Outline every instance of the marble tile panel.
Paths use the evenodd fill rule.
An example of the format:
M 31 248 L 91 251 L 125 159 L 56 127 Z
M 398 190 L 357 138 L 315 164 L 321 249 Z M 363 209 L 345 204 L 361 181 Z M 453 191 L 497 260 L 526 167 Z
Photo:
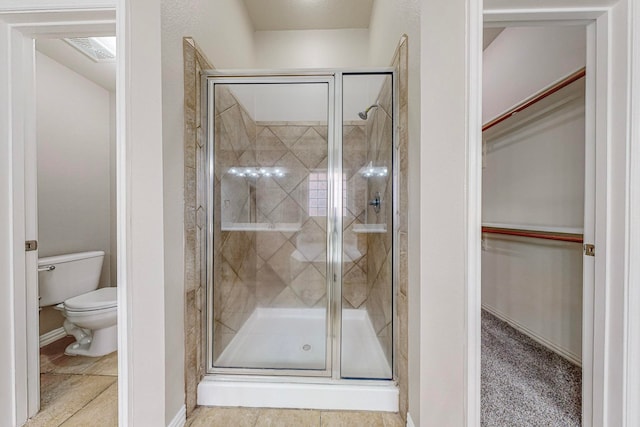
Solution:
M 401 356 L 408 358 L 408 304 L 407 297 L 403 294 L 399 294 L 397 298 L 398 328 L 399 334 L 398 351 Z
M 257 127 L 255 123 L 245 109 L 239 104 L 241 113 L 242 121 L 245 130 L 250 141 L 252 146 L 255 146 L 255 142 L 257 137 Z
M 392 80 L 391 76 L 385 77 L 378 99 L 380 107 L 389 115 L 392 115 Z
M 312 265 L 308 265 L 291 283 L 290 287 L 293 290 L 300 300 L 304 302 L 306 306 L 311 307 L 317 303 L 319 299 L 323 297 L 326 293 L 326 281 L 320 272 Z
M 308 306 L 305 303 L 301 301 L 291 287 L 287 287 L 275 298 L 271 302 L 271 307 L 278 308 L 303 308 Z
M 308 129 L 308 126 L 279 126 L 273 125 L 268 127 L 280 140 L 285 146 L 289 148 L 293 146 Z
M 278 160 L 285 154 L 288 152 L 287 146 L 272 132 L 270 128 L 264 128 L 257 137 L 255 145 L 256 157 L 257 164 L 260 166 L 270 167 L 276 165 Z
M 357 265 L 343 276 L 343 287 L 342 292 L 343 296 L 350 304 L 353 308 L 359 308 L 366 299 L 368 288 L 366 274 Z
M 399 232 L 398 235 L 399 254 L 398 267 L 399 292 L 406 296 L 408 288 L 408 236 L 406 232 Z
M 408 370 L 407 368 L 408 364 L 407 359 L 403 356 L 398 357 L 399 373 L 398 377 L 399 395 L 399 412 L 404 420 L 408 411 L 408 384 L 409 380 L 408 375 Z
M 382 349 L 389 364 L 391 367 L 393 356 L 392 358 L 393 348 L 393 334 L 392 332 L 393 328 L 391 323 L 388 323 L 377 335 L 379 341 Z
M 235 105 L 218 115 L 222 121 L 231 145 L 232 145 L 235 151 L 242 153 L 251 148 L 252 142 L 244 125 L 240 105 Z
M 284 283 L 289 283 L 299 275 L 306 267 L 307 263 L 301 255 L 295 253 L 297 250 L 291 243 L 287 241 L 275 252 L 268 262 L 273 270 L 277 273 Z
M 213 356 L 214 362 L 226 348 L 231 341 L 236 335 L 236 331 L 229 328 L 225 325 L 217 321 L 214 321 L 214 328 L 213 335 L 214 339 L 213 346 Z
M 231 329 L 237 331 L 238 331 L 248 316 L 245 315 L 252 312 L 256 305 L 255 297 L 247 288 L 244 284 L 240 282 L 234 286 L 227 302 L 220 315 L 220 322 L 224 324 Z
M 316 427 L 320 426 L 320 412 L 316 410 L 299 410 L 291 409 L 287 410 L 279 409 L 260 409 L 255 427 L 297 427 L 301 426 L 310 427 Z
M 293 146 L 291 150 L 296 157 L 309 169 L 316 168 L 327 156 L 327 141 L 318 134 L 314 129 L 310 128 Z
M 216 85 L 214 94 L 216 114 L 219 114 L 236 105 L 237 105 L 237 101 L 233 96 L 227 85 Z M 185 64 L 185 70 L 187 65 Z
M 364 305 L 367 311 L 371 321 L 373 327 L 376 333 L 383 329 L 387 323 L 384 315 L 384 311 L 382 306 L 382 302 L 380 298 L 380 293 L 376 287 L 377 286 L 372 286 L 370 291 L 367 296 L 367 298 Z
M 254 291 L 256 277 L 257 279 L 256 273 L 258 266 L 257 260 L 258 258 L 254 248 L 254 244 L 249 240 L 249 244 L 245 252 L 245 256 L 243 260 L 241 268 L 238 272 L 238 276 L 244 284 L 250 291 Z
M 308 176 L 309 172 L 308 168 L 291 152 L 287 152 L 283 157 L 279 159 L 276 166 L 284 168 L 285 173 L 285 177 L 281 178 L 278 178 L 277 182 L 285 192 L 289 193 L 300 184 L 300 182 Z
M 257 163 L 255 149 L 250 148 L 239 154 L 237 164 L 244 167 L 252 167 L 250 168 L 256 167 Z
M 316 222 L 311 219 L 304 224 L 302 228 L 297 234 L 295 238 L 295 245 L 299 253 L 308 261 L 313 261 L 326 258 L 326 233 L 318 226 Z
M 93 400 L 62 424 L 61 427 L 84 427 L 88 426 L 97 427 L 114 427 L 118 426 L 118 391 L 117 382 L 115 382 Z
M 275 224 L 282 223 L 301 223 L 306 216 L 306 213 L 297 201 L 292 196 L 286 196 L 267 216 L 268 222 Z
M 257 273 L 256 288 L 256 298 L 257 306 L 260 306 L 264 307 L 269 306 L 270 302 L 282 292 L 286 286 L 285 282 L 274 271 L 269 264 L 265 264 Z
M 313 126 L 313 128 L 323 139 L 328 140 L 328 126 L 326 125 L 321 125 L 319 126 Z
M 268 217 L 273 209 L 281 203 L 288 195 L 277 182 L 275 178 L 263 177 L 256 180 L 255 186 L 256 208 Z
M 273 255 L 287 240 L 283 234 L 278 232 L 256 232 L 256 249 L 257 255 L 266 261 L 270 259 Z
M 185 126 L 184 136 L 185 140 L 184 149 L 184 163 L 185 167 L 189 167 L 196 168 L 197 162 L 197 152 L 198 148 L 197 139 L 197 130 L 193 127 Z
M 236 231 L 232 231 L 221 249 L 221 253 L 225 258 L 236 273 L 238 273 L 248 251 L 250 243 L 244 232 Z

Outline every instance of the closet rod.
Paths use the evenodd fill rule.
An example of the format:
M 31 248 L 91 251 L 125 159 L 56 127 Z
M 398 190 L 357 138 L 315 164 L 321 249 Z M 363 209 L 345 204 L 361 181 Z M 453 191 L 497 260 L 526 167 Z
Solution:
M 544 90 L 534 95 L 527 100 L 512 109 L 483 125 L 482 130 L 483 132 L 500 123 L 515 114 L 522 111 L 540 101 L 578 80 L 586 76 L 586 68 L 582 68 L 564 79 Z
M 516 229 L 512 229 L 489 227 L 482 227 L 482 233 L 486 233 L 506 235 L 524 237 L 541 239 L 579 243 L 583 243 L 583 235 L 579 234 L 561 233 L 553 233 L 538 231 Z

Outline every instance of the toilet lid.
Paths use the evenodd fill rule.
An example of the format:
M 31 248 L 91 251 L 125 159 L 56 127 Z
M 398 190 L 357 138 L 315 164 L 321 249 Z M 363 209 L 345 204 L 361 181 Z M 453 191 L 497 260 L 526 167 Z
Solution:
M 73 311 L 86 311 L 100 309 L 111 308 L 117 306 L 117 287 L 106 287 L 108 288 L 103 288 L 74 297 L 71 298 L 64 301 L 65 309 Z

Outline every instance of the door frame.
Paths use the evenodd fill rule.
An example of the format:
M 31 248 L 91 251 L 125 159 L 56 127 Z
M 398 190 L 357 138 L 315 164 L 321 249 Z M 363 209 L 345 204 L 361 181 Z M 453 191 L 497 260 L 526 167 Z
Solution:
M 8 284 L 0 287 L 2 326 L 0 336 L 5 344 L 0 350 L 0 363 L 7 367 L 0 379 L 0 425 L 21 425 L 28 415 L 27 378 L 27 355 L 34 352 L 35 344 L 28 350 L 26 338 L 27 299 L 25 241 L 27 237 L 26 220 L 33 222 L 33 218 L 25 216 L 26 156 L 34 156 L 27 143 L 34 147 L 33 97 L 33 36 L 44 33 L 66 35 L 72 29 L 78 33 L 86 31 L 96 32 L 96 26 L 106 24 L 112 33 L 114 22 L 118 39 L 116 118 L 117 231 L 118 337 L 118 399 L 119 425 L 166 425 L 169 418 L 172 425 L 178 425 L 185 420 L 184 404 L 176 414 L 166 414 L 165 330 L 164 306 L 164 235 L 163 226 L 161 32 L 160 5 L 156 0 L 6 0 L 0 8 L 0 153 L 0 256 L 0 282 Z M 31 252 L 31 264 L 35 267 L 36 254 Z M 34 288 L 29 296 L 33 300 L 36 292 Z M 28 339 L 37 344 L 37 336 Z M 29 185 L 36 185 L 32 177 Z
M 538 2 L 527 1 L 513 9 L 484 8 L 483 22 L 497 25 L 526 25 L 582 23 L 593 25 L 587 40 L 587 50 L 596 56 L 590 62 L 594 72 L 595 98 L 594 106 L 596 141 L 595 179 L 596 185 L 594 242 L 598 253 L 594 258 L 594 287 L 592 315 L 586 325 L 591 331 L 582 331 L 593 338 L 590 348 L 585 351 L 583 338 L 583 368 L 591 364 L 591 375 L 587 375 L 583 389 L 588 387 L 593 394 L 583 398 L 584 425 L 622 425 L 623 418 L 637 420 L 624 405 L 625 393 L 632 384 L 625 374 L 630 364 L 627 349 L 629 311 L 637 319 L 640 302 L 640 295 L 636 297 L 635 314 L 629 306 L 625 311 L 632 270 L 638 281 L 638 268 L 629 263 L 629 243 L 627 239 L 629 224 L 629 176 L 639 176 L 640 165 L 631 163 L 627 154 L 634 146 L 631 139 L 630 107 L 624 95 L 631 87 L 629 70 L 630 50 L 618 52 L 621 48 L 613 43 L 623 41 L 630 25 L 635 23 L 627 18 L 629 2 L 622 0 L 613 5 L 604 1 L 599 5 L 581 3 L 573 7 L 540 7 Z M 466 411 L 467 425 L 479 425 L 480 419 L 480 276 L 480 240 L 476 232 L 467 232 L 468 259 L 467 306 L 468 319 L 467 334 Z M 480 186 L 481 182 L 481 140 L 478 120 L 470 120 L 470 125 L 478 125 L 478 131 L 471 130 L 469 137 L 469 182 L 467 198 L 469 208 L 468 223 L 469 230 L 479 229 L 481 210 Z M 482 92 L 481 57 L 468 53 L 471 71 L 469 104 L 472 113 L 481 107 L 481 98 L 471 96 Z M 469 36 L 472 46 L 480 46 L 481 36 L 479 31 L 471 31 Z M 635 238 L 631 243 L 637 254 L 637 227 Z M 624 228 L 615 223 L 622 215 Z M 639 101 L 637 89 L 633 100 Z M 636 213 L 639 204 L 636 190 Z M 619 361 L 626 362 L 623 367 L 618 367 Z M 632 69 L 632 74 L 638 75 L 638 69 Z M 637 125 L 634 136 L 637 141 Z M 589 317 L 589 313 L 583 313 L 583 317 Z
M 2 337 L 7 346 L 3 348 L 1 357 L 11 369 L 5 370 L 10 376 L 2 379 L 3 407 L 0 425 L 21 425 L 40 410 L 39 322 L 38 317 L 37 250 L 25 252 L 25 240 L 37 240 L 37 176 L 36 143 L 35 40 L 41 37 L 53 37 L 95 35 L 113 35 L 116 31 L 115 3 L 92 1 L 83 3 L 81 8 L 72 1 L 59 1 L 56 5 L 25 1 L 4 5 L 0 9 L 0 62 L 8 65 L 0 71 L 0 81 L 6 93 L 0 106 L 0 123 L 6 124 L 7 132 L 0 137 L 0 152 L 7 153 L 6 175 L 0 177 L 0 184 L 3 188 L 2 203 L 10 209 L 1 213 L 2 222 L 10 227 L 0 231 L 0 239 L 9 244 L 0 248 L 0 262 L 4 263 L 0 276 L 3 282 L 9 284 L 2 291 L 10 295 L 3 300 L 9 304 L 2 309 L 9 315 Z M 127 389 L 119 386 L 119 400 L 126 399 Z M 126 364 L 126 356 L 119 359 L 119 365 Z M 118 330 L 126 331 L 126 327 Z

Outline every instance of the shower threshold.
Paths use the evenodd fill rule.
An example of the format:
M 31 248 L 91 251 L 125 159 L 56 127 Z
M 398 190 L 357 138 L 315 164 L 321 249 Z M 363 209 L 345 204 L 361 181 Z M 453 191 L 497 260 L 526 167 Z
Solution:
M 340 379 L 297 377 L 280 377 L 212 374 L 206 376 L 198 386 L 198 404 L 208 406 L 229 406 L 387 411 L 396 412 L 398 408 L 398 388 L 392 380 Z M 325 309 L 315 309 L 257 308 L 252 314 L 216 361 L 216 366 L 234 366 L 260 368 L 324 369 Z M 350 377 L 365 378 L 391 378 L 391 369 L 366 310 L 348 309 L 343 311 L 342 371 Z

